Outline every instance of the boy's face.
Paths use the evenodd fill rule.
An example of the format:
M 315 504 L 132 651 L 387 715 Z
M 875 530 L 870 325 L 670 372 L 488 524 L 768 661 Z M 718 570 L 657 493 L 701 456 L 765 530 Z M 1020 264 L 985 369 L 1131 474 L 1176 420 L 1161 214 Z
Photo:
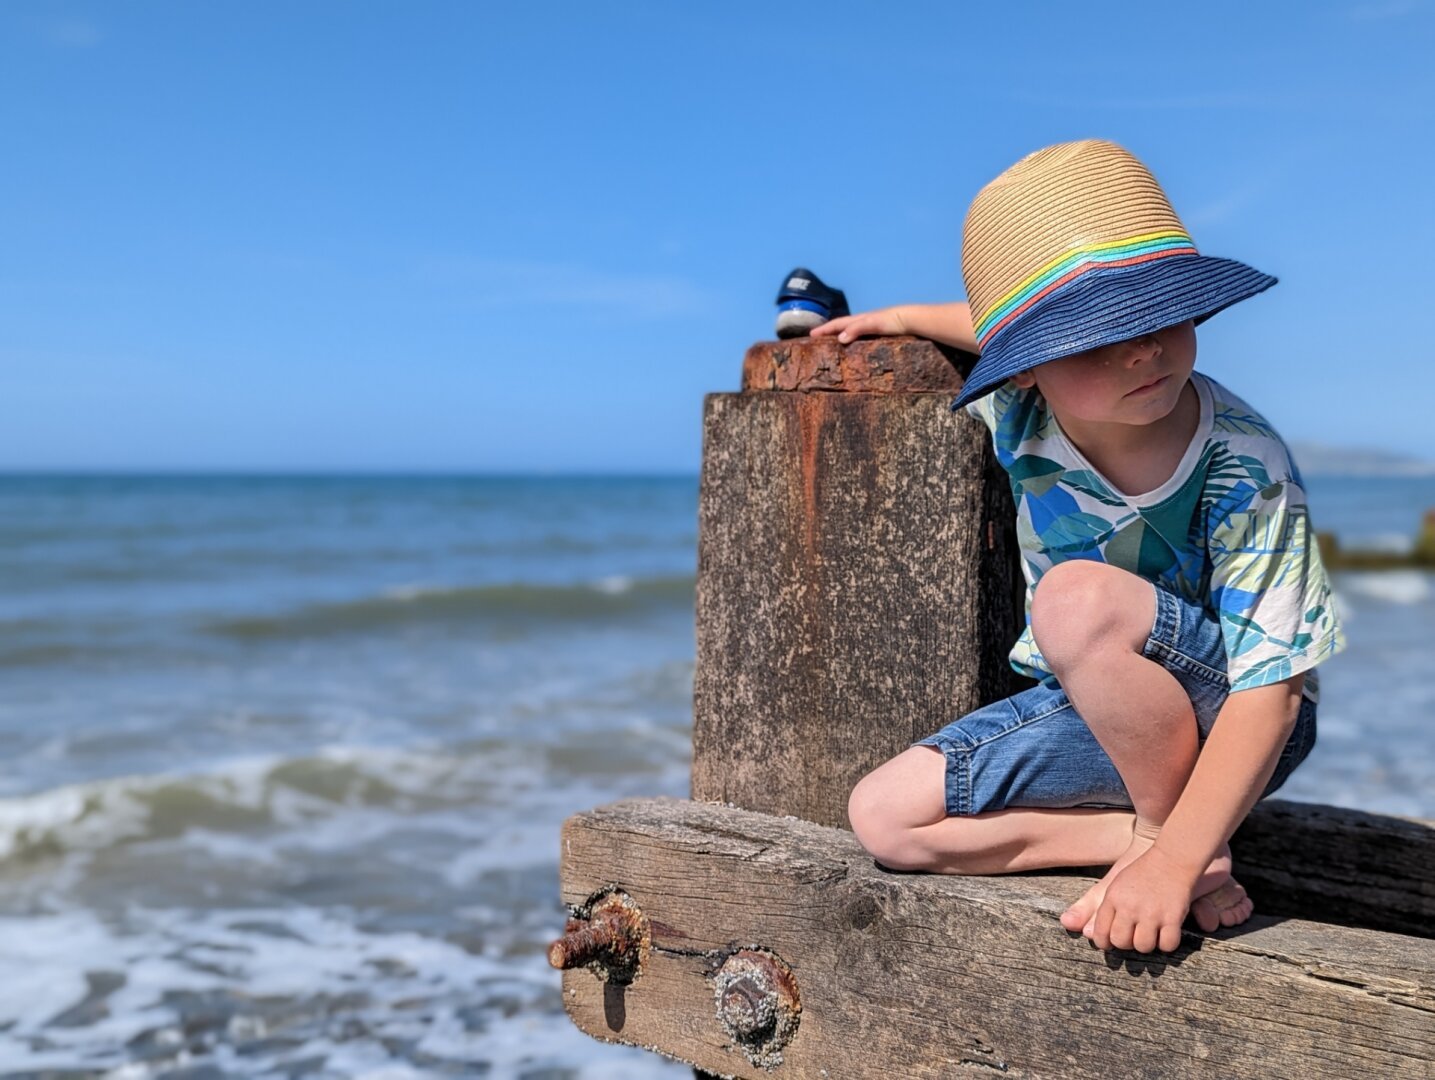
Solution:
M 1193 321 L 1189 320 L 1143 336 L 1053 360 L 1011 377 L 1013 383 L 1024 389 L 1036 386 L 1058 416 L 1094 423 L 1150 424 L 1171 414 L 1195 365 L 1196 341 Z

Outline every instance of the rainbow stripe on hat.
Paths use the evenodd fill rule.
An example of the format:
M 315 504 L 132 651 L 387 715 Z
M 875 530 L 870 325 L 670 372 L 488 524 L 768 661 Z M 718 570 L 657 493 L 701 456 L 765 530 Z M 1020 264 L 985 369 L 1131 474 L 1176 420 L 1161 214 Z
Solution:
M 1135 265 L 1173 256 L 1199 254 L 1190 236 L 1179 230 L 1166 230 L 1108 242 L 1088 245 L 1071 250 L 1045 264 L 1002 296 L 985 312 L 976 319 L 974 327 L 979 346 L 984 346 L 990 338 L 1033 306 L 1092 271 Z

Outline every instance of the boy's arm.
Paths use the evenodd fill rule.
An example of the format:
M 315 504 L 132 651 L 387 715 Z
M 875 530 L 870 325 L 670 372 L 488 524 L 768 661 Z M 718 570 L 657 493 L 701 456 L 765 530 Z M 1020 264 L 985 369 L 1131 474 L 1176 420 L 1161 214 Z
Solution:
M 1097 912 L 1092 941 L 1103 950 L 1114 947 L 1131 949 L 1133 940 L 1148 937 L 1164 952 L 1176 949 L 1196 881 L 1251 809 L 1271 777 L 1297 717 L 1305 674 L 1301 673 L 1282 681 L 1230 694 L 1221 709 L 1180 798 L 1166 820 L 1153 847 L 1114 877 Z
M 918 305 L 900 305 L 837 318 L 814 328 L 809 335 L 815 337 L 834 335 L 844 344 L 864 335 L 908 334 L 933 340 L 972 353 L 978 352 L 968 304 L 961 301 L 944 304 Z
M 1155 845 L 1199 876 L 1253 807 L 1274 771 L 1281 752 L 1295 724 L 1301 702 L 1304 672 L 1284 680 L 1230 694 L 1219 712 L 1185 789 L 1165 822 Z

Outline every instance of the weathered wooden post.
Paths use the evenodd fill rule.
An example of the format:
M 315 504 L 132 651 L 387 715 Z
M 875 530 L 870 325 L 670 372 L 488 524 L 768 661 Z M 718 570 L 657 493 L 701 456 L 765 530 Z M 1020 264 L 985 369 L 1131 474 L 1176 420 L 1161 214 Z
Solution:
M 995 459 L 986 427 L 949 406 L 962 381 L 957 364 L 966 354 L 945 354 L 930 342 L 910 338 L 869 340 L 845 348 L 827 338 L 756 345 L 746 355 L 742 393 L 707 396 L 700 505 L 692 797 L 847 828 L 846 798 L 861 775 L 964 712 L 1017 689 L 1005 655 L 1020 629 L 1022 588 L 1009 483 Z
M 561 889 L 572 916 L 549 958 L 564 970 L 564 1001 L 574 1022 L 597 1038 L 645 1046 L 694 1065 L 700 1076 L 939 1077 L 996 1071 L 1024 1077 L 1198 1076 L 1435 1076 L 1435 824 L 1277 801 L 1260 804 L 1232 843 L 1259 913 L 1243 926 L 1207 935 L 1189 931 L 1175 954 L 1104 953 L 1061 929 L 1057 916 L 1090 879 L 1054 873 L 970 878 L 881 871 L 846 829 L 846 797 L 861 774 L 958 713 L 1011 690 L 1005 658 L 1022 610 L 1008 489 L 980 424 L 947 408 L 961 377 L 951 357 L 909 338 L 841 346 L 825 338 L 750 349 L 741 393 L 707 398 L 700 522 L 693 801 L 632 799 L 573 816 L 562 827 Z

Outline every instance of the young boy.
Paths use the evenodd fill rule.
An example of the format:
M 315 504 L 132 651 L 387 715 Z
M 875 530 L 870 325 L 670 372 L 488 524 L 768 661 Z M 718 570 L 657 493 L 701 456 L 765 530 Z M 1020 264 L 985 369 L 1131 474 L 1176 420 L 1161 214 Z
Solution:
M 1110 863 L 1110 871 L 1060 918 L 1103 949 L 1175 950 L 1187 911 L 1206 932 L 1245 921 L 1253 905 L 1231 874 L 1230 836 L 1257 800 L 1277 789 L 1314 746 L 1318 685 L 1314 666 L 1345 646 L 1307 511 L 1304 485 L 1287 447 L 1267 421 L 1214 379 L 1194 371 L 1197 323 L 1276 282 L 1242 263 L 1200 255 L 1152 175 L 1128 151 L 1093 139 L 1050 147 L 1019 161 L 980 192 L 967 215 L 961 256 L 968 303 L 890 308 L 837 319 L 814 330 L 814 336 L 913 333 L 981 354 L 955 404 L 987 423 L 1016 498 L 1028 620 L 1009 661 L 1039 685 L 960 718 L 866 775 L 850 795 L 849 818 L 863 847 L 888 868 L 975 874 Z

